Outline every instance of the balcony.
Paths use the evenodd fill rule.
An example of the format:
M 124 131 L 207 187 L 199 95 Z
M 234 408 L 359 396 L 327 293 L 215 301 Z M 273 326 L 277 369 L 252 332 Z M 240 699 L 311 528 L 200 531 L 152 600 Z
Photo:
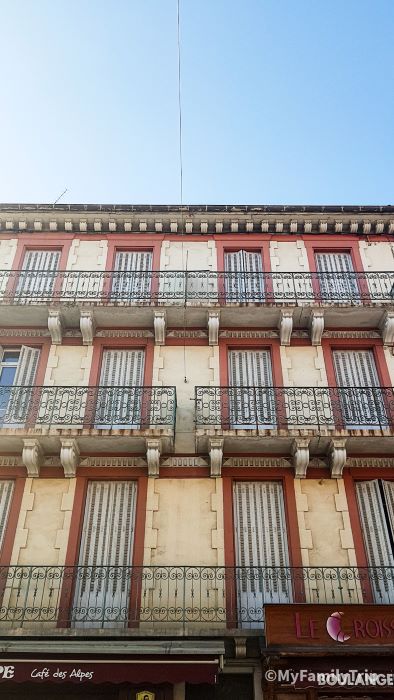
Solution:
M 32 635 L 46 632 L 57 635 L 99 634 L 104 629 L 117 635 L 225 634 L 238 629 L 255 634 L 264 632 L 264 605 L 271 603 L 356 604 L 368 603 L 394 604 L 394 567 L 220 567 L 202 566 L 86 567 L 38 566 L 12 566 L 0 568 L 0 588 L 2 600 L 0 611 L 0 630 L 2 634 L 18 629 Z
M 76 437 L 81 451 L 116 451 L 144 452 L 147 437 L 160 438 L 164 452 L 172 450 L 174 437 L 176 414 L 176 387 L 134 386 L 103 386 L 0 386 L 0 434 L 3 451 L 15 452 L 20 449 L 24 438 L 39 437 L 43 451 L 50 454 L 58 450 L 60 437 Z M 96 435 L 103 436 L 97 441 Z
M 227 387 L 198 386 L 195 390 L 195 413 L 197 450 L 208 452 L 210 437 L 221 437 L 224 441 L 224 449 L 228 452 L 259 452 L 283 454 L 290 454 L 292 444 L 295 437 L 309 438 L 309 452 L 315 456 L 324 456 L 333 438 L 346 438 L 347 451 L 353 454 L 362 453 L 365 449 L 377 453 L 383 449 L 389 453 L 394 453 L 394 391 L 392 387 Z
M 24 270 L 20 271 L 0 271 L 0 323 L 4 325 L 46 325 L 49 307 L 60 307 L 66 328 L 79 327 L 79 307 L 94 307 L 97 324 L 103 326 L 145 326 L 152 321 L 152 307 L 164 307 L 167 311 L 168 325 L 175 327 L 186 324 L 194 327 L 206 324 L 206 308 L 221 308 L 221 321 L 222 325 L 277 327 L 282 307 L 321 307 L 325 312 L 325 327 L 377 327 L 382 319 L 382 306 L 389 308 L 393 305 L 394 272 L 336 273 L 305 273 L 301 272 L 259 273 L 246 273 L 199 271 L 159 271 L 126 273 L 118 271 L 57 271 Z M 310 315 L 305 311 L 294 315 L 294 329 L 307 329 Z M 185 319 L 179 316 L 179 306 L 185 307 Z M 11 316 L 7 309 L 11 304 L 15 308 Z

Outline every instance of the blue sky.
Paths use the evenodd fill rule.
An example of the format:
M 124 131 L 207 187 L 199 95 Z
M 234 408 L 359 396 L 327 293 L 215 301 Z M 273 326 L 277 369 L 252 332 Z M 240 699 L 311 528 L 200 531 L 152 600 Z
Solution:
M 184 192 L 184 203 L 394 204 L 394 2 L 390 0 L 181 0 Z M 0 68 L 0 202 L 54 202 L 65 188 L 69 188 L 61 202 L 150 203 L 176 203 L 180 202 L 178 149 L 176 0 L 1 0 L 0 11 L 2 46 Z

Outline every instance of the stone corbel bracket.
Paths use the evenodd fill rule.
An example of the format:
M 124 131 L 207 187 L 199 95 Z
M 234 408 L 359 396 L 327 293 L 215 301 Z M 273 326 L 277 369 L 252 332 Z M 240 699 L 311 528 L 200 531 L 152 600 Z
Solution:
M 148 469 L 148 476 L 155 478 L 159 476 L 160 463 L 161 445 L 161 439 L 148 438 L 146 441 L 146 454 Z
M 311 340 L 312 345 L 315 346 L 321 345 L 321 342 L 324 329 L 324 311 L 320 309 L 311 309 L 311 315 L 309 321 L 309 329 Z
M 380 323 L 379 326 L 383 341 L 383 344 L 387 346 L 392 346 L 394 343 L 394 311 L 385 311 Z
M 346 439 L 340 438 L 335 438 L 331 440 L 328 450 L 328 462 L 331 472 L 331 478 L 342 478 L 343 470 L 346 464 L 347 455 L 346 448 Z
M 221 473 L 223 458 L 223 446 L 224 442 L 223 438 L 211 438 L 209 441 L 210 472 L 210 477 L 220 477 Z
M 165 346 L 166 332 L 166 313 L 163 309 L 163 311 L 154 311 L 154 317 L 153 322 L 154 328 L 155 344 L 161 346 Z
M 65 478 L 72 478 L 76 476 L 76 471 L 80 461 L 80 453 L 78 445 L 76 439 L 61 439 L 60 459 L 64 472 Z
M 291 336 L 293 328 L 293 310 L 286 309 L 282 309 L 280 313 L 280 317 L 278 326 L 280 339 L 280 344 L 283 346 L 289 346 L 291 341 Z
M 62 339 L 64 331 L 64 326 L 62 317 L 61 313 L 59 309 L 49 309 L 48 314 L 48 329 L 50 333 L 52 343 L 56 345 L 60 345 L 62 343 Z
M 23 439 L 22 461 L 26 468 L 29 477 L 39 477 L 40 469 L 44 461 L 44 456 L 41 444 L 38 439 Z
M 309 438 L 294 438 L 291 448 L 292 462 L 294 467 L 295 473 L 295 478 L 305 478 L 310 459 L 309 446 L 310 442 Z
M 96 327 L 96 321 L 95 323 L 94 313 L 92 309 L 81 309 L 80 314 L 80 328 L 84 345 L 92 345 L 95 333 Z
M 207 324 L 208 322 L 209 345 L 217 345 L 218 343 L 219 332 L 220 318 L 220 311 L 208 311 L 208 319 Z

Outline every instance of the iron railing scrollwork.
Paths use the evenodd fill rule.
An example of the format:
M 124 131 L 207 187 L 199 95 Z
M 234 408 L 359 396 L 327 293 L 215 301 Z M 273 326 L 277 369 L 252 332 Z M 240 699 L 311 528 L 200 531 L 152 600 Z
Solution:
M 52 303 L 71 304 L 87 302 L 100 305 L 110 304 L 115 305 L 140 304 L 144 305 L 213 303 L 222 305 L 243 303 L 264 304 L 287 303 L 293 304 L 314 303 L 328 303 L 353 305 L 388 302 L 393 302 L 394 272 L 258 272 L 170 271 L 87 271 L 65 270 L 52 271 L 34 270 L 0 270 L 0 304 L 33 304 Z
M 195 390 L 195 418 L 197 427 L 212 426 L 224 429 L 286 429 L 290 428 L 375 429 L 392 429 L 394 422 L 394 391 L 392 387 L 265 387 L 197 386 Z
M 115 628 L 148 624 L 175 624 L 190 630 L 193 624 L 235 628 L 262 627 L 264 620 L 264 605 L 269 603 L 360 604 L 367 603 L 394 604 L 394 567 L 377 566 L 373 567 L 329 566 L 317 567 L 234 567 L 196 566 L 154 566 L 132 567 L 107 566 L 15 566 L 0 567 L 0 629 L 28 626 L 34 634 L 34 623 L 50 623 L 57 627 Z
M 84 428 L 111 429 L 115 428 L 130 429 L 141 429 L 153 427 L 175 427 L 176 405 L 176 387 L 154 386 L 102 386 L 0 386 L 0 428 L 28 428 L 33 427 Z

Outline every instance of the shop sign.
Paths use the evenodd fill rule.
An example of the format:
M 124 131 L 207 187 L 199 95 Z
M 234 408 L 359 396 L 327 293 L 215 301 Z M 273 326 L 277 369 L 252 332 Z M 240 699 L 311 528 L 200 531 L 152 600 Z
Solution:
M 339 647 L 350 646 L 394 646 L 394 606 L 376 605 L 316 605 L 307 604 L 303 605 L 265 605 L 265 633 L 267 646 Z
M 155 700 L 155 695 L 153 692 L 147 691 L 139 691 L 136 696 L 136 700 Z

